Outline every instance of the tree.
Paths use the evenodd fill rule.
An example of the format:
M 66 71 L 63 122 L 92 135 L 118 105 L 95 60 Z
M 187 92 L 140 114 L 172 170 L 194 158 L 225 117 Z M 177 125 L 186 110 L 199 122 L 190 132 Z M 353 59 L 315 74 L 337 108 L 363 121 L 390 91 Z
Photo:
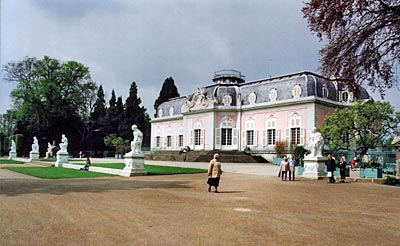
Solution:
M 83 119 L 89 115 L 88 105 L 93 102 L 93 94 L 97 87 L 91 80 L 89 69 L 82 64 L 75 61 L 69 61 L 62 63 L 55 59 L 46 56 L 40 60 L 28 57 L 21 61 L 17 62 L 11 62 L 4 66 L 6 76 L 5 80 L 17 82 L 17 88 L 11 92 L 17 117 L 17 128 L 16 132 L 25 136 L 21 140 L 22 154 L 29 152 L 33 136 L 37 136 L 42 141 L 50 142 L 57 139 L 57 141 L 64 132 L 69 138 L 71 148 L 79 148 L 82 139 L 85 132 Z M 41 144 L 43 152 L 46 146 L 45 144 Z
M 333 76 L 342 80 L 357 93 L 357 86 L 366 82 L 373 90 L 377 89 L 383 98 L 386 89 L 398 84 L 398 73 L 394 72 L 394 68 L 400 63 L 400 2 L 397 0 L 377 0 L 373 1 L 357 0 L 333 0 L 329 1 L 311 0 L 305 6 L 302 10 L 312 32 L 316 33 L 320 40 L 327 39 L 326 46 L 319 51 L 322 56 L 322 74 L 328 77 Z
M 166 78 L 162 86 L 159 96 L 156 100 L 154 104 L 154 109 L 157 110 L 158 106 L 162 103 L 167 101 L 172 98 L 179 97 L 180 95 L 177 88 L 174 83 L 174 81 L 172 77 L 168 77 L 170 78 Z
M 109 106 L 107 109 L 106 114 L 106 118 L 107 126 L 106 124 L 107 130 L 107 134 L 111 134 L 116 133 L 118 132 L 118 128 L 117 109 L 117 103 L 114 89 L 113 88 L 111 95 L 111 97 L 109 101 Z
M 103 138 L 107 135 L 106 129 L 107 127 L 106 114 L 107 110 L 105 102 L 105 97 L 103 88 L 100 84 L 100 86 L 97 93 L 97 98 L 93 108 L 93 112 L 91 114 L 90 120 L 90 124 L 93 126 L 90 141 L 90 149 L 93 149 L 95 151 L 101 151 L 105 150 L 105 146 L 103 142 Z
M 382 145 L 384 138 L 399 133 L 400 121 L 400 112 L 395 112 L 393 107 L 387 102 L 375 101 L 377 102 L 367 101 L 365 102 L 358 102 L 351 107 L 340 109 L 336 109 L 333 114 L 327 115 L 324 119 L 323 125 L 319 129 L 325 140 L 331 149 L 346 148 L 355 148 L 357 152 L 363 155 L 367 152 L 369 148 L 373 148 Z
M 145 113 L 146 109 L 142 106 L 140 106 L 141 100 L 137 95 L 137 86 L 135 82 L 132 82 L 129 92 L 129 96 L 126 100 L 124 109 L 123 118 L 119 126 L 119 135 L 124 139 L 132 139 L 132 134 L 131 125 L 136 124 L 139 129 L 140 129 L 143 133 L 146 127 L 145 124 Z

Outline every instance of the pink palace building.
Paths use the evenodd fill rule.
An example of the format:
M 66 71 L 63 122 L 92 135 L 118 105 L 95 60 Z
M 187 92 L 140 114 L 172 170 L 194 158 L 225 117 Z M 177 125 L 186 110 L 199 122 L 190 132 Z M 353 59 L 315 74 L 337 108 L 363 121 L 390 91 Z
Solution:
M 213 84 L 198 88 L 193 94 L 187 96 L 175 98 L 161 104 L 157 109 L 156 116 L 151 123 L 151 151 L 164 150 L 178 151 L 184 146 L 188 146 L 193 150 L 224 150 L 238 151 L 249 150 L 254 154 L 261 156 L 269 161 L 275 154 L 274 146 L 277 141 L 282 140 L 295 145 L 306 145 L 313 128 L 322 124 L 325 116 L 336 108 L 351 105 L 356 99 L 369 99 L 370 97 L 365 89 L 361 88 L 357 98 L 345 87 L 338 82 L 310 72 L 303 72 L 247 82 L 241 72 L 233 70 L 221 70 L 214 73 Z

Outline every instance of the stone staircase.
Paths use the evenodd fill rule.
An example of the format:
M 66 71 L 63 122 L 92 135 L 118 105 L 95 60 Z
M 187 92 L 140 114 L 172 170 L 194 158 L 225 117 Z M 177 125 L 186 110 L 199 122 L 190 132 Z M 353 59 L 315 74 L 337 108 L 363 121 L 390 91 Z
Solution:
M 212 158 L 215 153 L 219 153 L 222 162 L 243 163 L 266 163 L 267 161 L 263 158 L 258 156 L 254 156 L 238 151 L 190 151 L 186 153 L 186 161 L 191 162 L 209 162 Z M 145 160 L 171 161 L 184 161 L 185 154 L 180 155 L 177 151 L 155 151 L 153 152 L 149 152 L 145 153 Z

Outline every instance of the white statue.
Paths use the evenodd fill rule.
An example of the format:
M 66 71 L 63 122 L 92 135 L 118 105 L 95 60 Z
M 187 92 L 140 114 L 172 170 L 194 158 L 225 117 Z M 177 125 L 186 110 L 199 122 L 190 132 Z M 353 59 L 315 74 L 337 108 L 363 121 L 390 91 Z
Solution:
M 52 152 L 53 147 L 50 143 L 49 141 L 48 143 L 47 152 L 50 153 Z
M 33 137 L 32 152 L 38 153 L 36 152 L 39 152 L 39 145 L 38 140 L 36 136 Z
M 136 125 L 132 125 L 133 135 L 133 141 L 131 141 L 131 153 L 136 154 L 142 154 L 141 149 L 143 138 L 143 133 L 138 129 Z
M 317 132 L 316 128 L 314 126 L 313 131 L 310 137 L 310 142 L 308 146 L 309 147 L 311 151 L 310 155 L 307 156 L 309 157 L 318 157 L 322 156 L 322 151 L 324 143 L 324 140 L 321 134 L 322 133 Z
M 60 151 L 63 152 L 67 152 L 68 143 L 68 139 L 66 138 L 65 134 L 62 134 L 62 137 L 60 145 L 59 143 Z
M 16 152 L 16 144 L 14 140 L 11 140 L 11 147 L 10 151 L 12 152 Z

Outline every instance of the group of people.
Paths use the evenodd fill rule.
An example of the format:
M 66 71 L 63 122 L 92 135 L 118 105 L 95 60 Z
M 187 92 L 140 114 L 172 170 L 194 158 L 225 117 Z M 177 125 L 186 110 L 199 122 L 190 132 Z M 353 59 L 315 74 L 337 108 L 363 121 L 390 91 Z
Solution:
M 338 163 L 339 164 L 337 164 L 335 159 L 332 154 L 328 154 L 328 159 L 326 163 L 328 180 L 329 180 L 329 183 L 336 183 L 336 180 L 334 175 L 334 171 L 335 171 L 337 166 L 338 166 L 340 173 L 340 183 L 344 183 L 345 182 L 346 172 L 347 163 L 344 155 L 342 154 Z
M 295 179 L 295 168 L 296 162 L 293 154 L 292 154 L 288 157 L 284 157 L 280 164 L 280 168 L 279 170 L 278 177 L 281 177 L 282 182 L 287 180 L 288 173 L 289 175 L 289 181 L 294 181 Z

